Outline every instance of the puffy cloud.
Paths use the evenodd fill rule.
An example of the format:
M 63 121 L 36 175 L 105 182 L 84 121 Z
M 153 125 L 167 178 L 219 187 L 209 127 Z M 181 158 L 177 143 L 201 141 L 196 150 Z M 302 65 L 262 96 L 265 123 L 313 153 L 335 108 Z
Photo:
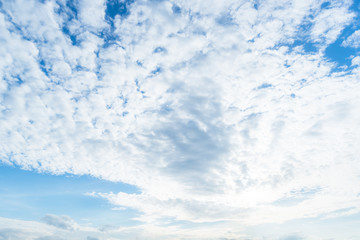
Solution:
M 349 10 L 350 2 L 334 1 L 325 9 L 320 1 L 267 1 L 254 4 L 247 1 L 141 1 L 127 4 L 128 16 L 111 16 L 111 24 L 108 20 L 105 1 L 79 1 L 74 7 L 63 1 L 16 1 L 4 3 L 0 18 L 0 30 L 4 47 L 0 52 L 0 90 L 1 94 L 0 139 L 8 140 L 0 143 L 1 161 L 41 172 L 85 174 L 112 181 L 120 181 L 135 185 L 141 190 L 141 194 L 111 193 L 95 193 L 91 195 L 108 199 L 112 204 L 140 210 L 141 228 L 148 234 L 160 231 L 181 236 L 202 235 L 206 226 L 200 226 L 192 232 L 181 228 L 161 228 L 169 222 L 182 226 L 181 221 L 197 223 L 217 223 L 218 236 L 229 234 L 231 239 L 240 236 L 239 232 L 228 232 L 235 225 L 253 225 L 265 222 L 281 222 L 297 218 L 322 216 L 343 208 L 359 209 L 358 163 L 360 136 L 359 119 L 359 90 L 357 66 L 350 72 L 333 72 L 333 65 L 324 58 L 322 51 L 306 54 L 301 47 L 290 47 L 294 41 L 301 38 L 314 42 L 324 49 L 337 38 L 341 31 L 353 18 L 354 14 Z M 75 224 L 70 218 L 49 215 L 44 218 L 45 223 L 66 230 L 75 230 Z M 296 199 L 295 204 L 285 205 L 277 204 L 285 199 Z

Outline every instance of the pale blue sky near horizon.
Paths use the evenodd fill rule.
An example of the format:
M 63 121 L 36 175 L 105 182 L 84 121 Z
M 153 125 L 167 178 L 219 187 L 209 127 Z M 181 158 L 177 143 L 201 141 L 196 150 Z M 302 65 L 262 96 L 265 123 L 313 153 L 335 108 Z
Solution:
M 41 220 L 46 214 L 63 215 L 68 215 L 78 222 L 86 224 L 90 223 L 101 226 L 111 223 L 119 225 L 133 225 L 137 221 L 131 221 L 130 218 L 136 216 L 137 213 L 128 209 L 119 211 L 113 210 L 114 206 L 110 204 L 105 200 L 85 195 L 94 192 L 116 192 L 139 193 L 136 187 L 121 183 L 116 183 L 95 178 L 90 176 L 62 175 L 55 175 L 48 173 L 39 173 L 35 171 L 23 170 L 19 167 L 9 166 L 2 164 L 0 166 L 0 198 L 2 203 L 0 207 L 1 217 L 5 217 L 26 220 Z

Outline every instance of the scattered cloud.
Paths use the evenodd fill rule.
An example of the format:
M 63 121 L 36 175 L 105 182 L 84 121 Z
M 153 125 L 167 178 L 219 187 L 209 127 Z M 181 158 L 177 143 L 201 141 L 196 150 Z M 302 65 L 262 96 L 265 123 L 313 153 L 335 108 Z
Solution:
M 360 137 L 359 90 L 359 66 L 357 58 L 353 58 L 352 68 L 334 72 L 334 64 L 324 57 L 324 50 L 338 39 L 343 29 L 353 21 L 356 14 L 350 9 L 351 1 L 220 1 L 39 1 L 4 1 L 0 8 L 0 36 L 3 47 L 0 52 L 0 140 L 0 162 L 25 169 L 56 174 L 88 175 L 107 180 L 128 183 L 140 189 L 139 194 L 99 192 L 90 195 L 106 199 L 118 209 L 128 208 L 138 210 L 140 224 L 136 228 L 144 238 L 167 236 L 203 236 L 210 223 L 215 230 L 205 234 L 209 237 L 235 239 L 242 236 L 241 230 L 232 232 L 235 226 L 251 226 L 264 223 L 281 223 L 289 220 L 330 215 L 340 209 L 351 208 L 350 215 L 360 211 L 358 164 Z M 42 219 L 46 224 L 61 231 L 78 231 L 80 226 L 68 216 L 47 215 Z M 342 46 L 356 48 L 359 44 L 359 29 L 342 42 Z M 313 44 L 315 51 L 305 51 L 305 43 Z M 112 230 L 132 235 L 134 229 Z M 11 233 L 10 228 L 1 237 L 6 240 Z M 43 240 L 52 234 L 36 236 Z M 193 229 L 186 228 L 186 222 L 194 225 Z

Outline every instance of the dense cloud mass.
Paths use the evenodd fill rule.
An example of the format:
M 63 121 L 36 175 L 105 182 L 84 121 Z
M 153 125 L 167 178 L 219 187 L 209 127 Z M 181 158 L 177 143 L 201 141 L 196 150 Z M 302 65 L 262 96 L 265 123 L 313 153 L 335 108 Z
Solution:
M 357 5 L 351 1 L 285 0 L 252 1 L 214 0 L 204 1 L 182 0 L 157 1 L 151 0 L 80 0 L 76 1 L 56 0 L 15 0 L 0 2 L 0 140 L 0 162 L 29 170 L 57 174 L 89 175 L 106 180 L 123 182 L 137 187 L 140 193 L 95 192 L 88 195 L 106 199 L 116 206 L 138 210 L 141 226 L 117 230 L 130 239 L 135 230 L 145 238 L 183 239 L 192 237 L 241 239 L 245 227 L 266 223 L 277 223 L 304 218 L 330 218 L 359 213 L 360 133 L 360 59 L 356 56 L 360 46 Z M 70 218 L 48 215 L 42 220 L 60 231 L 97 232 L 101 230 L 84 230 Z M 332 49 L 337 48 L 351 53 L 342 60 L 334 59 Z M 306 239 L 301 234 L 282 239 Z M 8 239 L 7 231 L 2 231 L 0 239 Z M 44 233 L 39 239 L 51 239 Z M 194 228 L 185 227 L 190 223 L 196 224 Z M 87 239 L 103 239 L 95 236 Z

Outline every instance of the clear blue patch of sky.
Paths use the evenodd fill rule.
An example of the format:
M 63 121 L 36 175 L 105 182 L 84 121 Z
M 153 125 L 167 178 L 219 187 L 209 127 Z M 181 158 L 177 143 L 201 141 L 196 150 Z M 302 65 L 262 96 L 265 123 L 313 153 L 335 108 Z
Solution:
M 313 53 L 318 51 L 318 48 L 314 43 L 310 42 L 303 41 L 299 40 L 295 40 L 293 44 L 289 46 L 290 48 L 291 49 L 292 49 L 298 46 L 302 46 L 303 49 L 305 53 Z
M 0 164 L 0 209 L 1 217 L 13 218 L 27 220 L 39 220 L 47 214 L 63 215 L 67 215 L 79 222 L 84 224 L 91 223 L 95 225 L 111 224 L 116 225 L 133 225 L 138 222 L 129 219 L 139 214 L 134 210 L 128 209 L 120 211 L 116 211 L 112 210 L 113 206 L 107 200 L 86 195 L 85 193 L 98 192 L 114 192 L 139 193 L 138 189 L 131 185 L 106 181 L 89 176 L 57 175 L 46 174 L 22 170 L 16 167 Z
M 330 7 L 331 5 L 331 3 L 329 2 L 324 2 L 323 4 L 322 2 L 321 9 L 326 9 Z
M 354 26 L 347 26 L 343 31 L 337 40 L 333 43 L 328 46 L 325 51 L 325 57 L 331 61 L 336 62 L 339 67 L 344 65 L 349 66 L 351 65 L 352 56 L 358 55 L 357 54 L 357 50 L 353 48 L 349 47 L 345 47 L 341 45 L 344 40 L 352 34 L 355 30 L 354 31 Z
M 130 13 L 130 5 L 136 0 L 107 0 L 106 5 L 106 12 L 105 12 L 107 21 L 108 20 L 113 21 L 116 16 L 118 15 L 122 18 L 123 18 L 127 17 Z

